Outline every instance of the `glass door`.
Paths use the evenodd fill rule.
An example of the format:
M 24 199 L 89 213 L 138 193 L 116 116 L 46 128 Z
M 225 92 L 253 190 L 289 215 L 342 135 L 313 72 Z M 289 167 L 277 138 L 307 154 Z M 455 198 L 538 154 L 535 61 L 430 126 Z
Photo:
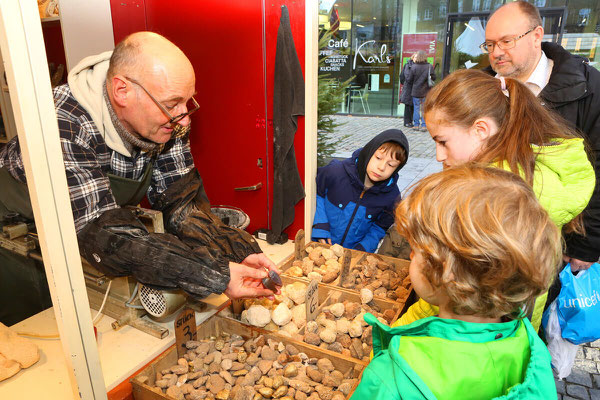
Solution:
M 482 52 L 479 45 L 485 41 L 485 28 L 491 12 L 474 12 L 472 13 L 449 14 L 446 27 L 446 40 L 444 52 L 443 71 L 444 76 L 458 69 L 482 69 L 489 66 L 488 54 Z M 540 10 L 545 34 L 543 40 L 559 43 L 561 39 L 563 22 L 566 10 L 565 8 L 548 8 Z

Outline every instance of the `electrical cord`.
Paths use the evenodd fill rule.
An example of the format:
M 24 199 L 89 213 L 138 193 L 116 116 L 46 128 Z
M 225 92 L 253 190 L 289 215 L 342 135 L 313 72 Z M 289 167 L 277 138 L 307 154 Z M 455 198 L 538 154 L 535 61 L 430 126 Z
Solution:
M 93 318 L 92 323 L 94 324 L 100 319 L 102 311 L 104 307 L 109 294 L 112 283 L 112 280 L 110 280 L 102 303 L 95 317 Z
M 131 304 L 137 294 L 138 291 L 139 283 L 136 283 L 134 290 L 132 294 L 129 299 L 125 302 L 125 305 L 130 308 L 137 309 L 143 309 L 145 308 L 141 305 L 135 305 Z

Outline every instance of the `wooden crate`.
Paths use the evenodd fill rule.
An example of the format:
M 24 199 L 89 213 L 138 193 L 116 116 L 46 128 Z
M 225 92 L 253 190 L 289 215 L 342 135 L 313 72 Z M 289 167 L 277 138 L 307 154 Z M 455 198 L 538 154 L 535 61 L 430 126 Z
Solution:
M 351 256 L 350 267 L 350 271 L 357 265 L 363 262 L 368 256 L 372 256 L 382 261 L 392 265 L 395 270 L 398 271 L 403 270 L 407 272 L 411 261 L 402 259 L 350 249 Z M 307 284 L 309 283 L 308 277 L 294 277 L 287 275 L 285 271 L 292 267 L 293 262 L 298 259 L 292 254 L 278 265 L 279 270 L 282 272 L 282 279 L 287 279 L 291 281 L 300 281 Z M 353 289 L 349 289 L 342 287 L 340 276 L 335 280 L 328 284 L 324 283 L 320 283 L 319 286 L 324 288 L 331 287 L 337 288 L 355 293 L 360 291 Z M 404 297 L 393 300 L 386 298 L 385 299 L 389 301 L 395 301 L 403 305 L 405 304 L 412 290 L 412 285 L 408 285 L 406 288 L 408 292 Z M 332 245 L 314 242 L 310 242 L 304 247 L 317 247 L 330 248 Z M 304 250 L 302 257 L 306 256 L 306 251 Z
M 301 253 L 301 257 L 299 259 L 295 253 L 291 255 L 280 263 L 278 265 L 279 270 L 282 272 L 282 275 L 287 275 L 286 272 L 288 270 L 293 266 L 293 262 L 297 260 L 301 260 L 308 255 L 306 248 L 311 247 L 320 247 L 329 249 L 332 245 L 316 242 L 309 242 L 304 248 Z M 357 261 L 363 257 L 366 253 L 361 251 L 350 249 L 343 248 L 345 251 L 349 251 L 351 255 L 350 267 L 356 264 Z M 339 286 L 340 282 L 339 275 L 338 278 L 332 282 L 328 284 L 323 283 L 323 285 Z M 302 281 L 308 283 L 309 281 L 307 277 L 293 277 L 289 276 Z M 338 260 L 341 265 L 343 262 L 343 256 Z
M 264 334 L 266 339 L 272 339 L 281 342 L 285 345 L 290 344 L 310 357 L 327 358 L 331 361 L 336 369 L 343 373 L 345 378 L 359 378 L 366 364 L 358 362 L 354 359 L 331 351 L 320 349 L 314 346 L 282 336 L 257 328 L 242 324 L 233 320 L 215 315 L 199 326 L 197 332 L 197 340 L 215 338 L 225 334 L 236 334 L 241 336 L 245 339 L 254 338 Z M 156 373 L 177 364 L 178 359 L 176 350 L 173 345 L 153 362 L 131 379 L 134 400 L 155 400 L 174 399 L 166 394 L 158 393 L 152 390 L 155 381 Z M 350 398 L 358 383 L 358 380 L 347 397 Z
M 338 288 L 329 288 L 326 290 L 321 291 L 320 287 L 319 296 L 319 304 L 318 316 L 324 308 L 336 303 L 342 303 L 345 301 L 353 302 L 361 304 L 360 294 L 354 291 L 346 290 Z M 392 322 L 397 320 L 403 310 L 403 304 L 390 300 L 382 298 L 374 297 L 372 301 L 382 314 L 386 310 L 390 309 L 394 311 Z M 367 365 L 369 361 L 365 361 L 357 358 L 349 357 L 359 363 L 363 363 Z M 298 332 L 302 335 L 305 335 L 306 326 L 305 326 Z M 305 343 L 305 345 L 313 347 L 317 349 L 325 350 L 319 347 Z M 367 345 L 372 346 L 372 339 L 370 343 L 366 343 Z
M 375 258 L 379 261 L 381 261 L 391 265 L 391 268 L 397 272 L 405 274 L 408 276 L 410 261 L 392 257 L 376 254 L 364 253 L 362 257 L 355 262 L 351 267 L 351 271 L 353 267 L 359 265 L 366 261 L 367 257 L 371 256 Z M 394 301 L 405 305 L 411 293 L 412 289 L 412 285 L 409 280 L 409 284 L 404 286 L 407 290 L 406 294 L 394 300 L 386 297 L 385 298 L 390 301 Z M 360 288 L 345 288 L 343 289 L 355 291 L 360 291 Z M 375 280 L 375 278 L 371 278 L 373 279 L 368 279 L 366 285 L 370 282 Z

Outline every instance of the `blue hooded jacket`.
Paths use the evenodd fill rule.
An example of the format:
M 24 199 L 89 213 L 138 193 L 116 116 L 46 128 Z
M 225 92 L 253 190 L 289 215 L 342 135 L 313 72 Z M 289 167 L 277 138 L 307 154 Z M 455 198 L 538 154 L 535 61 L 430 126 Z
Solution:
M 342 161 L 335 160 L 326 166 L 318 169 L 316 181 L 317 185 L 317 200 L 312 235 L 313 240 L 330 238 L 332 242 L 348 248 L 371 252 L 375 251 L 378 244 L 394 221 L 393 211 L 396 202 L 400 200 L 400 194 L 397 184 L 398 172 L 407 162 L 401 163 L 391 176 L 385 181 L 377 182 L 369 189 L 365 190 L 364 181 L 367 165 L 375 152 L 383 143 L 392 142 L 400 144 L 405 150 L 407 159 L 409 150 L 408 141 L 400 130 L 390 129 L 381 133 L 371 140 L 364 148 L 356 150 L 351 157 Z

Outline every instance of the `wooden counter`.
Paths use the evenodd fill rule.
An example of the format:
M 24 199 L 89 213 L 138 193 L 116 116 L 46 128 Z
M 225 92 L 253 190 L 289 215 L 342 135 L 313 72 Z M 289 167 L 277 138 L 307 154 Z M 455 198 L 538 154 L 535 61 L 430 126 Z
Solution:
M 112 330 L 111 323 L 115 320 L 105 315 L 97 322 L 97 342 L 105 383 L 110 400 L 128 398 L 120 391 L 112 390 L 174 344 L 173 316 L 159 324 L 169 329 L 169 335 L 163 339 L 158 339 L 129 326 L 124 327 L 117 331 Z M 22 370 L 12 377 L 0 383 L 0 400 L 27 400 L 32 399 L 63 400 L 72 398 L 71 384 L 60 339 L 44 339 L 30 338 L 40 349 L 40 360 L 30 368 Z M 43 336 L 56 335 L 58 332 L 53 309 L 51 308 L 10 327 L 15 331 L 31 333 Z M 294 251 L 294 244 L 290 241 L 283 245 L 271 245 L 259 240 L 260 245 L 266 255 L 277 264 Z M 210 305 L 208 311 L 196 313 L 196 321 L 198 325 L 213 315 L 218 309 Z M 224 295 L 208 297 L 208 304 L 222 304 L 225 299 Z M 93 309 L 92 317 L 97 313 Z

